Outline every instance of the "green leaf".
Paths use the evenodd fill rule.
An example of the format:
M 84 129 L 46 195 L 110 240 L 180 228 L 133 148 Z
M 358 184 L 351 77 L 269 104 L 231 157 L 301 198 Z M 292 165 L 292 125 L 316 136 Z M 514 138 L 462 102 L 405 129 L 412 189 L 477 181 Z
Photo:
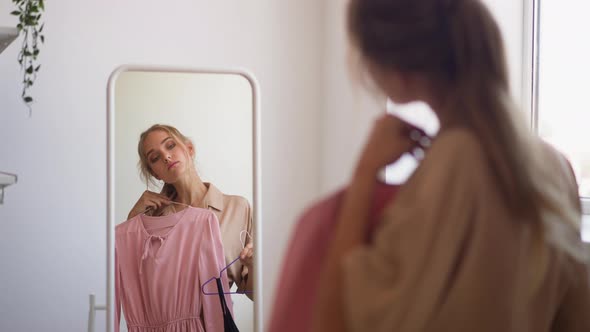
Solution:
M 33 97 L 29 95 L 28 91 L 33 85 L 38 71 L 40 71 L 41 65 L 36 63 L 37 57 L 40 52 L 38 45 L 38 40 L 44 43 L 44 36 L 42 33 L 44 28 L 44 24 L 40 25 L 40 21 L 43 16 L 45 0 L 12 0 L 18 10 L 13 10 L 11 14 L 18 17 L 17 27 L 19 34 L 23 36 L 23 44 L 17 58 L 20 66 L 24 71 L 23 87 L 21 97 L 31 111 L 31 104 L 33 101 Z

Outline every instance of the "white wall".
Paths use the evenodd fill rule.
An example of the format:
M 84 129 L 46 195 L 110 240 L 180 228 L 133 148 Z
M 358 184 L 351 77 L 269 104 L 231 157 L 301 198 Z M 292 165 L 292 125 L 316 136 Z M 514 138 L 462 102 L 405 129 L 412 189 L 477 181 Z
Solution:
M 130 0 L 126 1 L 103 0 L 97 1 L 62 0 L 46 2 L 46 44 L 42 46 L 40 57 L 42 67 L 33 91 L 36 101 L 32 118 L 27 118 L 27 111 L 20 102 L 20 74 L 16 59 L 19 42 L 12 44 L 0 57 L 0 170 L 18 173 L 19 183 L 7 189 L 4 206 L 0 206 L 0 263 L 0 331 L 80 331 L 85 330 L 88 292 L 96 292 L 98 301 L 103 303 L 105 290 L 106 148 L 106 85 L 109 74 L 117 66 L 124 63 L 159 64 L 187 66 L 238 66 L 250 69 L 258 78 L 262 92 L 262 148 L 264 244 L 265 311 L 269 310 L 271 292 L 275 279 L 279 259 L 287 237 L 289 226 L 303 206 L 313 199 L 319 188 L 320 125 L 317 121 L 322 85 L 318 77 L 321 66 L 322 14 L 318 1 L 236 1 L 175 0 L 163 1 Z M 11 0 L 0 0 L 0 26 L 13 26 L 17 19 L 8 15 L 12 7 Z M 105 314 L 98 314 L 97 321 L 103 320 Z
M 345 11 L 348 0 L 334 0 L 326 11 L 324 26 L 325 31 L 324 56 L 324 80 L 325 92 L 323 104 L 324 110 L 322 121 L 322 155 L 321 192 L 328 193 L 342 186 L 348 181 L 354 166 L 374 117 L 381 112 L 385 111 L 385 100 L 381 105 L 370 97 L 364 90 L 359 82 L 353 82 L 349 68 L 349 49 L 345 26 Z

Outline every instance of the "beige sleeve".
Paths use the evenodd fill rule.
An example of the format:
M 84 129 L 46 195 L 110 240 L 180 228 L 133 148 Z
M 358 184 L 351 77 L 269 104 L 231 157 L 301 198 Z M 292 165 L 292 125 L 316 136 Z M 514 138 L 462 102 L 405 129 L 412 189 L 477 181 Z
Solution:
M 560 305 L 559 310 L 556 315 L 553 326 L 555 331 L 570 332 L 585 332 L 590 331 L 590 297 L 590 266 L 577 262 L 572 262 L 574 279 L 569 274 L 567 280 L 571 282 Z
M 552 176 L 555 181 L 559 181 L 560 189 L 568 195 L 572 203 L 579 213 L 581 214 L 582 210 L 580 198 L 578 190 L 579 190 L 575 173 L 569 160 L 559 151 L 545 142 L 542 142 L 542 147 L 545 154 L 545 158 L 544 162 L 551 162 L 555 164 L 554 173 L 546 176 Z
M 575 261 L 571 258 L 567 258 L 572 270 L 566 270 L 566 279 L 568 282 L 568 287 L 561 303 L 554 322 L 555 331 L 572 332 L 590 331 L 590 297 L 590 265 Z M 582 211 L 576 178 L 572 167 L 569 161 L 558 151 L 554 150 L 555 155 L 561 163 L 562 169 L 566 176 L 566 191 L 569 195 L 581 217 Z M 590 250 L 589 246 L 586 244 L 586 250 Z M 571 275 L 575 276 L 572 279 Z
M 247 222 L 246 230 L 247 230 L 249 235 L 247 237 L 245 243 L 248 244 L 253 242 L 253 238 L 255 235 L 254 233 L 255 231 L 253 223 L 253 211 L 251 206 L 249 202 L 246 200 L 247 208 L 247 218 L 246 222 Z
M 582 208 L 579 193 L 579 188 L 575 174 L 571 164 L 561 153 L 556 157 L 560 158 L 568 176 L 569 182 L 569 189 L 568 191 L 573 201 L 575 206 L 580 214 L 582 213 Z
M 377 231 L 372 244 L 358 247 L 343 260 L 343 286 L 344 310 L 350 331 L 421 331 L 435 312 L 448 289 L 448 282 L 473 224 L 478 199 L 479 175 L 488 170 L 479 146 L 471 134 L 461 130 L 453 130 L 438 139 L 416 172 L 402 188 L 394 202 L 385 213 L 380 227 Z

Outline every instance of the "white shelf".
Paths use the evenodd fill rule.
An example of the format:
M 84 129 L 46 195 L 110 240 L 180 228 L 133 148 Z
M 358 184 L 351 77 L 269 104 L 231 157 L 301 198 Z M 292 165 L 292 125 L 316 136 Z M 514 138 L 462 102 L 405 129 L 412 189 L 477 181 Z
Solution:
M 8 47 L 12 41 L 16 39 L 18 36 L 18 32 L 17 28 L 1 27 L 0 28 L 0 53 L 2 53 L 6 47 Z
M 11 43 L 14 40 L 18 37 L 18 32 L 17 28 L 0 27 L 0 53 L 2 53 Z M 0 204 L 4 203 L 3 202 L 4 194 L 4 188 L 17 182 L 17 177 L 15 174 L 7 173 L 0 171 Z
M 16 175 L 0 172 L 0 186 L 6 186 L 14 184 L 17 182 L 17 177 Z
M 0 171 L 0 204 L 4 203 L 3 202 L 4 194 L 4 188 L 8 186 L 17 183 L 17 175 Z

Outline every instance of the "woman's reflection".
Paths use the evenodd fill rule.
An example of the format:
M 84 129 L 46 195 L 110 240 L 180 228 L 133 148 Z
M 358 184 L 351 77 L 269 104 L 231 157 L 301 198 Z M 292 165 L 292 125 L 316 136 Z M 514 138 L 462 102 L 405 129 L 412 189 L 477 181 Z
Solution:
M 216 215 L 219 221 L 226 264 L 230 263 L 239 256 L 240 260 L 231 265 L 228 269 L 228 277 L 230 285 L 236 284 L 239 292 L 246 292 L 249 298 L 253 299 L 253 278 L 249 277 L 253 267 L 253 247 L 252 238 L 246 234 L 253 234 L 252 225 L 252 210 L 250 204 L 244 197 L 224 194 L 211 183 L 204 183 L 198 174 L 194 161 L 196 152 L 193 142 L 175 128 L 169 125 L 155 124 L 141 134 L 138 145 L 139 160 L 139 166 L 142 177 L 146 182 L 152 182 L 156 179 L 165 182 L 161 194 L 147 190 L 142 194 L 128 215 L 128 219 L 145 212 L 149 215 L 156 216 L 171 214 L 178 210 L 180 205 L 172 204 L 175 202 L 210 210 Z

